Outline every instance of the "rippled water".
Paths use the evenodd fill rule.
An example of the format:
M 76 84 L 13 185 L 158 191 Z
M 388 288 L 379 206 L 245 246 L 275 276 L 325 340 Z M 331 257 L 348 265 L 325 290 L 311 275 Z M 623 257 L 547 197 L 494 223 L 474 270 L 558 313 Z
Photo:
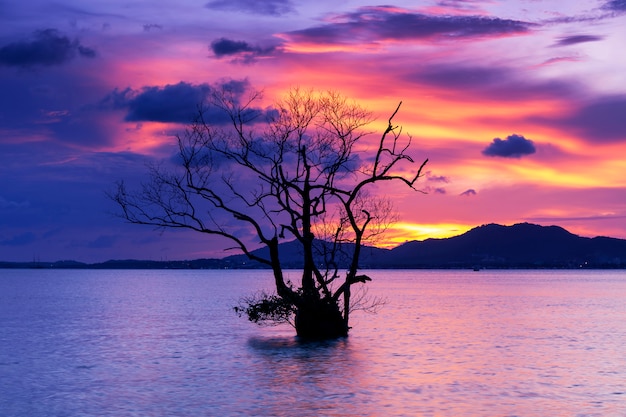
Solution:
M 0 270 L 0 416 L 529 416 L 626 416 L 626 271 L 371 271 L 370 294 L 385 297 L 388 303 L 376 314 L 354 313 L 350 338 L 326 343 L 298 343 L 289 327 L 260 328 L 233 315 L 231 308 L 240 296 L 271 285 L 271 278 L 266 271 L 122 271 Z

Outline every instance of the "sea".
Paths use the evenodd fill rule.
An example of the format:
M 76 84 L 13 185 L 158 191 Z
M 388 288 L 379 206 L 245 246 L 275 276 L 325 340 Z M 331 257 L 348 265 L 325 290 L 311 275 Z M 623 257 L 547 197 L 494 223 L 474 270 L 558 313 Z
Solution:
M 479 416 L 515 417 L 545 416 L 626 416 L 626 270 L 366 270 L 372 281 L 359 296 L 380 305 L 376 312 L 353 311 L 349 338 L 323 342 L 298 341 L 291 326 L 261 327 L 235 315 L 233 308 L 241 298 L 273 287 L 271 273 L 263 270 L 100 270 L 0 269 L 0 416 Z M 298 279 L 298 271 L 287 271 L 292 282 Z

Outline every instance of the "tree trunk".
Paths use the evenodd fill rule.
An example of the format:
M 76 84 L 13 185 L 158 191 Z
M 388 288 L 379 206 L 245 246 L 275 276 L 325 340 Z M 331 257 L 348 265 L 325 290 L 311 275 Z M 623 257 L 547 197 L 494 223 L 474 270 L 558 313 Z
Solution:
M 315 340 L 324 340 L 340 338 L 348 336 L 348 328 L 336 303 L 331 300 L 323 299 L 309 300 L 299 306 L 296 313 L 295 322 L 296 331 L 298 336 L 304 339 Z

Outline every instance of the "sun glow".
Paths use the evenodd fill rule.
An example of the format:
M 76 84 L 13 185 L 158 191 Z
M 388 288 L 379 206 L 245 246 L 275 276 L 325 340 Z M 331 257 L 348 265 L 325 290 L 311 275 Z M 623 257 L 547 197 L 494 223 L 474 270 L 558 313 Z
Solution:
M 392 248 L 408 241 L 419 240 L 423 240 L 431 238 L 439 239 L 452 237 L 460 235 L 471 229 L 474 225 L 450 223 L 425 224 L 419 223 L 399 222 L 395 224 L 386 232 L 384 241 L 377 244 L 376 246 L 387 248 Z

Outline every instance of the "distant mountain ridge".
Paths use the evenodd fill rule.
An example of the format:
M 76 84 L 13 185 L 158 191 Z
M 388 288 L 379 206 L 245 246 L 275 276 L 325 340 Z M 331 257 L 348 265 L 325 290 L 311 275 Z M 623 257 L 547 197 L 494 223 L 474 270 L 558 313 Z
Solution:
M 407 242 L 393 249 L 363 247 L 360 268 L 573 268 L 626 268 L 626 240 L 607 237 L 586 238 L 575 235 L 558 226 L 544 226 L 528 223 L 521 223 L 510 226 L 487 224 L 474 228 L 463 234 L 449 238 Z M 233 255 L 220 259 L 201 259 L 190 261 L 158 261 L 118 260 L 95 264 L 87 264 L 71 261 L 63 261 L 52 263 L 22 263 L 0 262 L 0 268 L 60 268 L 121 269 L 189 269 L 262 268 L 261 264 L 250 261 L 245 255 Z M 302 263 L 297 242 L 287 242 L 280 245 L 281 262 L 285 268 L 300 268 Z M 253 252 L 260 256 L 266 256 L 267 248 L 262 248 Z M 352 252 L 353 246 L 348 244 L 342 248 L 348 253 Z M 341 268 L 345 267 L 345 260 L 337 259 Z M 315 261 L 323 262 L 321 257 Z
M 461 235 L 445 239 L 430 239 L 408 242 L 394 249 L 387 259 L 388 265 L 411 268 L 422 267 L 467 267 L 514 268 L 577 268 L 584 267 L 607 268 L 626 268 L 626 240 L 606 237 L 589 238 L 577 236 L 558 226 L 543 226 L 527 223 L 520 223 L 510 226 L 504 226 L 496 224 L 489 224 L 477 227 Z
M 474 228 L 463 234 L 451 238 L 431 239 L 420 241 L 410 241 L 390 250 L 370 247 L 364 247 L 360 264 L 361 268 L 520 268 L 626 268 L 626 240 L 606 237 L 585 238 L 573 234 L 558 226 L 544 226 L 528 223 L 520 223 L 510 226 L 487 224 Z M 281 261 L 284 266 L 297 268 L 301 267 L 301 260 L 298 256 L 295 242 L 281 244 Z M 243 254 L 224 258 L 234 264 L 251 263 Z M 267 249 L 259 249 L 256 254 L 264 254 Z

